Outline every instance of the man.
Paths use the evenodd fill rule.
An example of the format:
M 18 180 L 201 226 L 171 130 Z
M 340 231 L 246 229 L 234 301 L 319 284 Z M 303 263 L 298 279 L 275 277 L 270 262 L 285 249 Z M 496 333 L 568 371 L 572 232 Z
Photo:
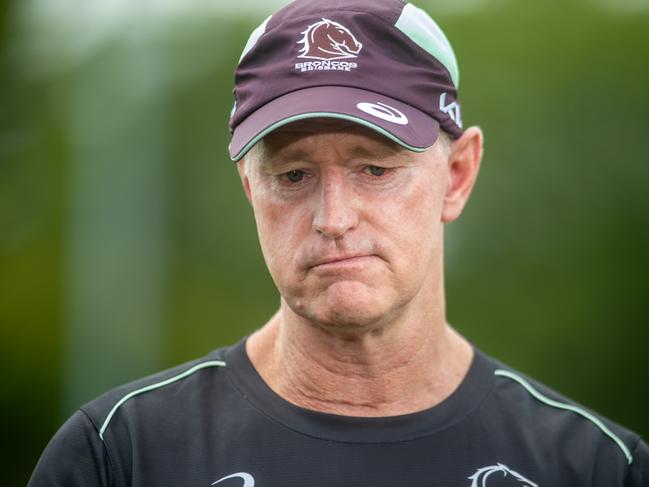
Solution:
M 115 390 L 84 406 L 63 426 L 46 449 L 29 484 L 33 486 L 306 486 L 429 486 L 452 487 L 539 486 L 649 486 L 649 448 L 637 435 L 601 418 L 481 353 L 446 322 L 443 279 L 443 226 L 460 216 L 475 183 L 482 153 L 482 133 L 476 126 L 463 130 L 457 92 L 458 70 L 453 51 L 441 30 L 422 10 L 396 0 L 296 1 L 269 17 L 250 37 L 237 69 L 230 155 L 237 162 L 245 193 L 253 208 L 264 258 L 281 296 L 279 312 L 248 339 L 198 360 Z

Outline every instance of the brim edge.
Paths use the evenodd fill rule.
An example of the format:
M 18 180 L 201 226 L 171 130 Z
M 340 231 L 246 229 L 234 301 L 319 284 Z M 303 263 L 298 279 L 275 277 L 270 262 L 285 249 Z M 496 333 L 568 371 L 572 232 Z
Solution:
M 233 156 L 230 153 L 230 157 L 233 162 L 237 162 L 260 140 L 271 132 L 283 126 L 296 121 L 313 118 L 332 118 L 350 121 L 357 123 L 371 129 L 388 138 L 399 145 L 413 152 L 424 152 L 436 142 L 436 140 L 429 146 L 421 147 L 410 145 L 399 138 L 382 127 L 359 117 L 335 112 L 320 112 L 310 112 L 289 116 L 279 120 L 262 130 L 247 143 L 238 153 Z

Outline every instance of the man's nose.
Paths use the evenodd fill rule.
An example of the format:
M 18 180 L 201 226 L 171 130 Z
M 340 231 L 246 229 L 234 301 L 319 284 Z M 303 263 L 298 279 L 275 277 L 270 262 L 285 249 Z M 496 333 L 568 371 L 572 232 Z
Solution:
M 326 237 L 333 239 L 340 237 L 349 230 L 358 225 L 357 201 L 358 197 L 343 171 L 339 168 L 329 171 L 323 171 L 315 204 L 315 210 L 313 224 L 314 229 Z

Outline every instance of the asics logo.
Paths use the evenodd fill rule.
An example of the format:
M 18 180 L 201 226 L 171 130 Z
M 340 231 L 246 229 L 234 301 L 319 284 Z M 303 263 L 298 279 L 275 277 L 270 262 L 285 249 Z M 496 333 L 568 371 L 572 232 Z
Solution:
M 211 485 L 215 485 L 219 484 L 224 481 L 229 479 L 236 478 L 243 480 L 241 487 L 254 487 L 255 483 L 254 478 L 249 474 L 245 472 L 239 472 L 224 477 L 212 483 Z
M 364 102 L 356 104 L 358 109 L 366 113 L 386 121 L 401 125 L 407 125 L 409 121 L 405 114 L 404 114 L 398 110 L 383 103 L 379 102 L 375 104 L 371 103 Z
M 489 466 L 478 469 L 475 474 L 468 478 L 472 482 L 470 487 L 492 487 L 500 486 L 523 487 L 538 487 L 537 484 L 527 479 L 520 474 L 512 470 L 508 467 L 500 463 L 496 465 Z

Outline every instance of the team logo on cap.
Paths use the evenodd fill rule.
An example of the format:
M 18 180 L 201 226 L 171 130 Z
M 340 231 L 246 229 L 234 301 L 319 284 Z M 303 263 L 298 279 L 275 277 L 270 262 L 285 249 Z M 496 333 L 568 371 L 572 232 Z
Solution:
M 323 60 L 331 60 L 352 58 L 356 58 L 363 46 L 348 29 L 339 23 L 323 18 L 322 20 L 308 26 L 306 30 L 302 32 L 303 38 L 297 44 L 304 44 L 298 57 L 301 58 Z
M 323 18 L 321 20 L 308 26 L 306 30 L 301 32 L 302 37 L 298 44 L 302 44 L 298 58 L 315 60 L 295 64 L 295 68 L 301 71 L 328 70 L 334 70 L 349 71 L 358 65 L 354 62 L 339 60 L 356 59 L 363 46 L 350 31 L 340 23 Z

